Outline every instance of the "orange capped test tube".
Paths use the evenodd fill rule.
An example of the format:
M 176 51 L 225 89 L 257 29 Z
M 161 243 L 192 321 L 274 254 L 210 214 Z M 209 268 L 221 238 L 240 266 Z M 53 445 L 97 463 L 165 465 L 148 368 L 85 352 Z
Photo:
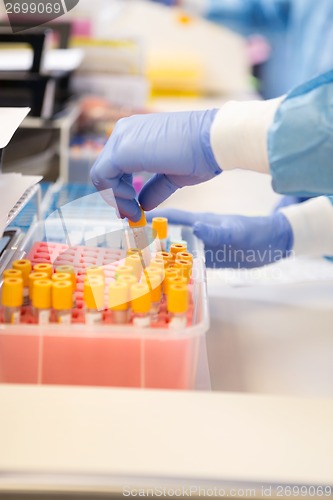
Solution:
M 4 317 L 4 322 L 8 324 L 18 324 L 20 321 L 21 311 L 21 307 L 23 303 L 23 279 L 18 277 L 10 277 L 4 279 L 2 287 L 2 301 Z

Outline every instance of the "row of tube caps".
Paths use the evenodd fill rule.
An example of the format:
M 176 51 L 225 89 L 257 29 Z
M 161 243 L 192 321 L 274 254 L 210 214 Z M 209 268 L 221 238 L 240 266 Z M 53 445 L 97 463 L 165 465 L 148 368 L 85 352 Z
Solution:
M 170 252 L 164 251 L 158 252 L 150 261 L 149 266 L 144 266 L 142 254 L 139 249 L 128 249 L 124 265 L 116 266 L 115 279 L 106 286 L 103 266 L 92 266 L 86 270 L 83 291 L 83 299 L 85 307 L 85 323 L 90 324 L 98 324 L 103 322 L 103 311 L 109 308 L 112 312 L 112 323 L 125 324 L 133 320 L 134 325 L 140 327 L 149 327 L 151 323 L 157 320 L 161 305 L 164 301 L 169 319 L 168 325 L 172 328 L 182 328 L 186 326 L 189 297 L 189 283 L 192 271 L 193 257 L 186 249 L 185 244 L 177 243 L 170 246 Z M 20 324 L 22 306 L 31 304 L 35 323 L 47 324 L 53 321 L 57 323 L 70 324 L 72 320 L 72 312 L 75 305 L 75 293 L 77 282 L 74 266 L 64 265 L 53 268 L 52 264 L 40 263 L 33 266 L 29 260 L 23 259 L 13 262 L 12 268 L 4 271 L 2 292 L 3 322 L 11 324 Z

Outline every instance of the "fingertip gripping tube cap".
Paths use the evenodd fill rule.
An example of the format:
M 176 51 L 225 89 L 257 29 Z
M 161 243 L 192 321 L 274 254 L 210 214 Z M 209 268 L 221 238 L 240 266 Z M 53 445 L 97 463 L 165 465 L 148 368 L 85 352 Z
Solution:
M 142 227 L 146 226 L 147 222 L 146 223 L 146 218 L 144 210 L 140 207 L 141 211 L 141 216 L 139 220 L 140 221 L 135 222 L 130 220 L 128 220 L 129 225 L 131 228 Z

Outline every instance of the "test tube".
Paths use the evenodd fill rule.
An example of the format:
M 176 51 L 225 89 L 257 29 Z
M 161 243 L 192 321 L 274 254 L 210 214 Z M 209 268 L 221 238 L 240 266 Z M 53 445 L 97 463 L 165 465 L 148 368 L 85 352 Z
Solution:
M 177 259 L 176 258 L 177 253 L 182 252 L 186 252 L 187 249 L 185 244 L 181 243 L 173 243 L 170 247 L 170 252 L 173 256 L 173 259 Z
M 52 275 L 52 282 L 69 281 L 72 283 L 72 287 L 73 289 L 73 284 L 72 275 L 69 273 L 59 272 L 57 272 Z
M 168 291 L 168 287 L 169 281 L 171 278 L 175 278 L 179 276 L 179 269 L 175 268 L 168 268 L 167 270 L 166 268 L 163 284 L 164 293 L 167 295 Z
M 52 305 L 55 312 L 56 318 L 57 323 L 66 324 L 70 324 L 72 317 L 73 298 L 72 287 L 72 281 L 68 280 L 66 281 L 58 281 L 52 282 Z
M 69 265 L 60 265 L 55 268 L 56 273 L 67 273 L 71 275 L 71 279 L 73 283 L 73 288 L 75 291 L 76 285 L 76 276 L 75 269 L 73 265 L 67 264 Z
M 179 260 L 183 260 L 188 261 L 192 263 L 193 263 L 193 255 L 189 252 L 180 252 L 176 254 L 176 261 Z
M 139 221 L 135 222 L 129 220 L 128 222 L 133 234 L 136 247 L 140 249 L 142 254 L 141 257 L 144 262 L 144 266 L 148 266 L 151 258 L 149 245 L 149 241 L 148 236 L 146 232 L 146 228 L 147 224 L 145 214 L 141 207 L 141 217 Z
M 150 326 L 151 319 L 150 315 L 151 305 L 151 300 L 150 291 L 148 285 L 144 283 L 137 283 L 132 285 L 130 289 L 131 305 L 132 310 L 134 315 L 133 320 L 133 324 L 138 327 L 143 328 Z
M 174 258 L 172 254 L 171 253 L 166 251 L 161 251 L 163 252 L 157 252 L 156 255 L 157 258 L 162 258 L 164 262 L 164 267 L 166 268 L 171 264 L 174 262 Z
M 48 274 L 44 272 L 33 272 L 29 274 L 29 297 L 31 301 L 32 299 L 34 282 L 37 280 L 42 280 L 49 279 L 48 276 Z
M 21 270 L 15 269 L 6 269 L 3 273 L 3 278 L 19 278 L 23 279 L 22 272 Z
M 88 267 L 86 271 L 86 275 L 87 277 L 94 276 L 99 276 L 101 279 L 102 277 L 103 283 L 105 280 L 105 275 L 103 266 L 91 265 L 93 266 Z
M 190 261 L 184 260 L 176 259 L 175 264 L 177 269 L 178 267 L 180 271 L 180 276 L 183 276 L 189 283 L 190 279 L 192 271 L 192 264 Z
M 87 324 L 92 325 L 96 324 L 101 323 L 103 318 L 104 300 L 104 282 L 100 275 L 91 275 L 87 276 L 84 282 L 84 302 L 86 307 L 85 318 Z
M 109 284 L 109 290 L 108 305 L 109 309 L 113 312 L 113 322 L 116 324 L 127 324 L 129 317 L 129 285 L 124 281 L 114 281 Z
M 41 325 L 45 325 L 49 324 L 50 320 L 51 313 L 52 295 L 52 281 L 48 279 L 34 280 L 33 282 L 32 305 L 34 309 L 34 316 L 37 323 Z M 41 273 L 35 273 L 38 274 L 43 274 Z
M 138 254 L 140 257 L 141 251 L 139 248 L 129 248 L 126 253 L 127 257 L 128 256 L 135 254 Z
M 4 279 L 2 289 L 2 301 L 4 316 L 4 323 L 11 324 L 17 324 L 20 322 L 21 308 L 23 301 L 23 279 L 16 277 L 10 277 Z
M 33 269 L 35 273 L 36 272 L 43 272 L 47 273 L 48 277 L 48 279 L 51 279 L 53 272 L 53 268 L 52 264 L 48 263 L 37 263 L 39 264 L 35 264 Z
M 157 272 L 151 271 L 153 272 L 147 272 L 144 279 L 143 283 L 147 284 L 149 288 L 151 297 L 151 311 L 152 317 L 156 319 L 160 309 L 160 305 L 162 297 L 162 280 L 161 275 Z
M 138 281 L 139 280 L 143 270 L 142 259 L 139 254 L 134 254 L 127 256 L 125 260 L 125 265 L 133 268 L 133 273 L 136 277 Z
M 185 284 L 170 284 L 167 299 L 167 307 L 169 314 L 169 328 L 176 329 L 182 329 L 186 327 L 187 320 L 188 300 L 188 286 Z
M 115 272 L 115 275 L 116 281 L 120 276 L 125 275 L 133 275 L 134 277 L 134 270 L 133 266 L 125 265 L 118 265 Z
M 156 257 L 152 259 L 151 259 L 150 263 L 150 267 L 154 267 L 158 268 L 162 270 L 167 266 L 165 266 L 165 262 L 162 257 Z
M 155 234 L 156 234 L 159 239 L 161 248 L 161 250 L 166 250 L 167 245 L 168 227 L 168 219 L 164 217 L 154 217 L 152 220 L 152 226 L 153 238 Z
M 174 277 L 169 277 L 168 279 L 168 283 L 171 284 L 187 284 L 187 279 L 185 277 L 178 275 Z
M 12 263 L 12 268 L 18 270 L 22 271 L 23 286 L 23 290 L 24 304 L 27 304 L 29 301 L 29 274 L 31 273 L 32 267 L 31 263 L 29 260 L 25 259 L 20 259 L 22 260 L 17 260 Z
M 129 288 L 134 284 L 139 283 L 134 275 L 122 275 L 118 277 L 117 282 L 123 282 L 127 284 Z

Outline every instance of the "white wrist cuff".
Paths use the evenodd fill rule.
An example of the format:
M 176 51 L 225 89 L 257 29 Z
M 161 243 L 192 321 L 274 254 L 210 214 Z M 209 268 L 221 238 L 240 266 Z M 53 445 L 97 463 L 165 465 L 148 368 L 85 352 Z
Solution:
M 325 256 L 333 256 L 333 206 L 327 197 L 321 196 L 296 205 L 289 206 L 279 210 L 286 216 L 292 227 L 294 238 L 294 243 L 293 250 L 296 255 Z
M 267 145 L 267 140 L 268 130 L 273 121 L 275 113 L 283 97 L 266 101 L 231 101 L 222 106 L 218 112 L 213 122 L 211 129 L 211 145 L 216 160 L 222 170 L 228 170 L 236 168 L 248 169 L 264 173 L 269 173 L 269 165 Z

